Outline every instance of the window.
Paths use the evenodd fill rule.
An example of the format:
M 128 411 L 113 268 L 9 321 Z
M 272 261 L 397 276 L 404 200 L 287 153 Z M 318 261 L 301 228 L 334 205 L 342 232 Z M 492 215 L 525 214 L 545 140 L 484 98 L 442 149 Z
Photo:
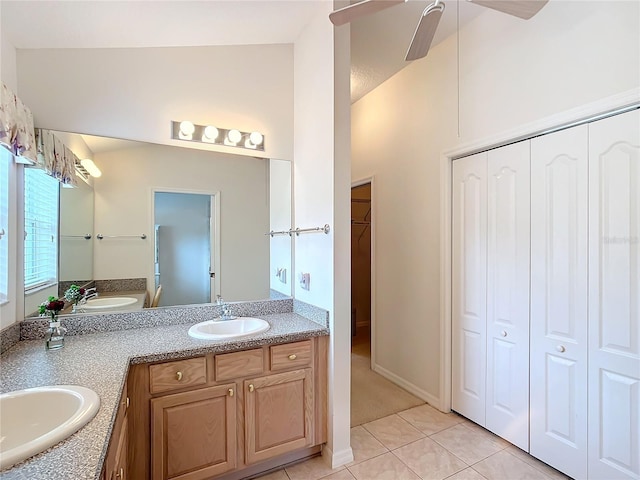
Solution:
M 12 154 L 6 149 L 0 146 L 0 303 L 6 302 L 8 298 L 8 204 L 9 176 L 9 166 L 12 160 Z
M 59 182 L 40 169 L 25 168 L 24 182 L 25 212 L 25 239 L 24 250 L 25 264 L 24 268 L 25 282 L 25 291 L 57 282 L 58 227 L 59 189 Z

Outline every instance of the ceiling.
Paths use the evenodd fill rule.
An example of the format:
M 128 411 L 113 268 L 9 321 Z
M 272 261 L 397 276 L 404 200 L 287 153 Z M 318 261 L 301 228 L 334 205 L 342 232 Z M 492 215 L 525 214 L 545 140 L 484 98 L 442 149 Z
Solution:
M 100 1 L 96 0 L 74 1 L 24 1 L 2 0 L 0 4 L 3 34 L 17 49 L 59 48 L 117 48 L 268 44 L 293 43 L 304 28 L 327 0 L 218 0 L 200 1 L 182 0 Z M 425 0 L 410 0 L 405 3 L 353 22 L 351 31 L 352 43 L 352 103 L 406 66 L 404 57 L 420 15 L 429 2 Z M 456 31 L 456 0 L 445 0 L 446 9 L 434 40 L 433 46 Z M 483 11 L 482 7 L 460 1 L 460 23 L 464 24 Z

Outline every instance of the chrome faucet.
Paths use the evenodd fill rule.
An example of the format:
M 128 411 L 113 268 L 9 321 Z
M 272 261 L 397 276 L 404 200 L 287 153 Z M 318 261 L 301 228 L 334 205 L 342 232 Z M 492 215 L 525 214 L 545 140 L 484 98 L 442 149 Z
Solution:
M 219 316 L 219 320 L 223 321 L 236 319 L 237 317 L 232 314 L 230 305 L 224 301 L 220 295 L 217 295 L 217 303 L 220 307 L 221 305 L 222 312 L 220 318 Z
M 92 288 L 86 289 L 85 292 L 84 299 L 85 301 L 99 296 L 99 295 L 96 288 L 94 287 Z

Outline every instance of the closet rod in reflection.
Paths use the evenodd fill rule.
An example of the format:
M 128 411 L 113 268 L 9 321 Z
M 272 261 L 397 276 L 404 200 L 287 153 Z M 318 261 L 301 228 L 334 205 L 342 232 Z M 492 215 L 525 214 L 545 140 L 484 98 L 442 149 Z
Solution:
M 291 230 L 285 231 L 273 231 L 273 230 L 269 232 L 264 234 L 264 235 L 273 237 L 277 235 L 291 235 Z
M 352 220 L 351 223 L 353 225 L 370 225 L 371 223 L 372 222 L 364 221 L 360 221 Z
M 100 240 L 101 240 L 105 238 L 138 238 L 143 239 L 143 240 L 147 238 L 146 234 L 136 235 L 107 235 L 99 234 L 95 237 Z
M 294 233 L 298 236 L 301 233 L 319 233 L 321 232 L 327 234 L 330 232 L 330 227 L 327 223 L 323 227 L 319 227 L 309 228 L 302 229 L 298 228 L 290 230 L 290 233 Z
M 62 238 L 83 238 L 87 240 L 91 239 L 92 237 L 92 235 L 88 233 L 84 235 L 61 235 Z

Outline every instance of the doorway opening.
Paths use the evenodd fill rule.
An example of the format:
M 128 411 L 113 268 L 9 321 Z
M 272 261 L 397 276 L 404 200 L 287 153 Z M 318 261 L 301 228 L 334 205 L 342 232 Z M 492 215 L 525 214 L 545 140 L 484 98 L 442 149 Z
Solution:
M 352 303 L 351 320 L 352 339 L 351 360 L 351 427 L 364 424 L 425 403 L 421 400 L 378 373 L 384 370 L 377 366 L 376 355 L 375 287 L 375 259 L 373 252 L 376 238 L 372 235 L 374 218 L 372 178 L 353 185 L 351 195 L 351 296 Z
M 370 364 L 371 360 L 371 220 L 372 213 L 371 204 L 371 183 L 366 183 L 352 188 L 351 193 L 351 315 L 352 353 L 362 357 Z
M 159 305 L 186 305 L 212 302 L 217 293 L 215 260 L 217 248 L 216 237 L 216 195 L 192 193 L 156 191 L 153 194 L 154 228 L 154 271 L 156 292 L 161 285 L 162 295 Z

